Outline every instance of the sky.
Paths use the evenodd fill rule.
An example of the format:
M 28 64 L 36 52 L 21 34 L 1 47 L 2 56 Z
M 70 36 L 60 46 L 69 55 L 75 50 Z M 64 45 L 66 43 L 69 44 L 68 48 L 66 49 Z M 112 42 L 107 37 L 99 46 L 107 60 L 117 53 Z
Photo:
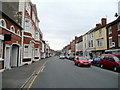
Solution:
M 31 0 L 33 4 L 36 4 L 38 13 L 38 18 L 39 16 L 40 21 L 39 25 L 41 30 L 43 34 L 43 39 L 49 42 L 50 48 L 56 50 L 60 50 L 65 46 L 71 42 L 75 37 L 76 36 L 84 35 L 86 32 L 95 27 L 97 23 L 101 23 L 101 18 L 107 18 L 107 21 L 108 23 L 116 19 L 116 17 L 114 17 L 115 13 L 119 12 L 118 11 L 118 1 L 120 0 Z

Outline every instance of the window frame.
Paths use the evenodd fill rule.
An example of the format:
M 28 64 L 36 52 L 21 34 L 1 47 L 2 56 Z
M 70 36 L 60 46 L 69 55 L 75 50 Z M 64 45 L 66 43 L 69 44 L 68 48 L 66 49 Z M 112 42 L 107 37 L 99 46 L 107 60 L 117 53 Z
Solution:
M 120 21 L 118 24 L 118 31 L 120 31 Z
M 21 36 L 20 35 L 20 30 L 17 30 L 17 35 Z
M 118 34 L 118 45 L 120 48 L 120 34 Z
M 15 29 L 14 25 L 11 25 L 10 28 L 11 31 L 15 33 Z
M 4 19 L 0 19 L 0 26 L 1 26 L 6 28 L 7 27 L 6 22 Z M 4 23 L 4 25 L 2 25 L 2 20 Z
M 112 34 L 112 27 L 111 25 L 108 29 L 108 34 Z
M 112 46 L 112 37 L 109 37 L 109 48 L 113 47 Z M 111 39 L 111 44 L 110 42 Z
M 2 59 L 3 55 L 3 43 L 1 39 L 0 41 L 0 45 L 1 53 L 0 51 L 1 55 L 0 53 L 0 59 Z

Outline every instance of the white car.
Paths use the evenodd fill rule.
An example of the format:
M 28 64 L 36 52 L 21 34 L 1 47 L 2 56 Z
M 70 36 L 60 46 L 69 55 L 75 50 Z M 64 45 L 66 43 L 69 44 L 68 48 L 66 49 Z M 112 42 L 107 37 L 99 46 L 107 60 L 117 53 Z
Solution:
M 59 58 L 61 59 L 65 59 L 65 56 L 61 55 L 60 56 Z

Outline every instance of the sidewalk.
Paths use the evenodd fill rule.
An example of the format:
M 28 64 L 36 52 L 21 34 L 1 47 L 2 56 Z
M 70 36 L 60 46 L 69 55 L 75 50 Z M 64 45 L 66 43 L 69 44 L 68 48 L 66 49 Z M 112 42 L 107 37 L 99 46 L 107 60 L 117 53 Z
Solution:
M 21 67 L 16 68 L 12 68 L 11 70 L 6 71 L 2 73 L 2 88 L 20 88 L 26 81 L 33 73 L 35 71 L 43 65 L 43 63 L 48 59 L 45 59 L 41 60 L 37 62 L 35 62 L 30 65 L 25 65 Z

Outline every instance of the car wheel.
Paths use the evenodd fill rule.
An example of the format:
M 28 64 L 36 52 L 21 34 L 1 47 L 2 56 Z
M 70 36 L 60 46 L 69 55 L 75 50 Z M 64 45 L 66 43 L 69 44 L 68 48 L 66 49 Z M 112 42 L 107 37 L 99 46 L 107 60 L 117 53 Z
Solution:
M 104 65 L 102 64 L 99 66 L 102 68 L 104 68 Z
M 74 64 L 77 65 L 77 63 Z
M 80 66 L 80 64 L 78 63 L 79 68 Z
M 90 67 L 91 67 L 91 65 L 87 66 Z
M 116 66 L 112 69 L 116 72 L 117 71 L 117 67 Z

